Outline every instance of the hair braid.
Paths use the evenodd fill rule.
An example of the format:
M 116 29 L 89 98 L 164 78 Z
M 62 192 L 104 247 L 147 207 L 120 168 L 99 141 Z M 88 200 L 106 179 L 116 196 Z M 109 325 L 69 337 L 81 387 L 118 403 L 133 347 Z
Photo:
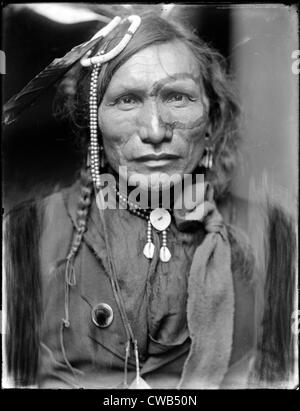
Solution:
M 77 219 L 77 227 L 73 237 L 72 246 L 69 254 L 69 258 L 75 256 L 80 246 L 84 232 L 86 231 L 89 212 L 91 201 L 92 194 L 93 190 L 92 181 L 89 170 L 84 168 L 82 168 L 80 172 L 80 177 L 81 191 L 79 199 L 78 204 L 76 215 Z
M 78 251 L 82 241 L 83 235 L 86 230 L 87 226 L 87 222 L 93 189 L 92 184 L 92 180 L 88 169 L 82 168 L 80 174 L 80 178 L 81 190 L 80 197 L 78 202 L 77 215 L 77 222 L 76 229 L 73 235 L 71 247 L 66 259 L 65 282 L 65 318 L 62 320 L 65 327 L 70 327 L 69 314 L 69 287 L 76 285 L 76 277 L 74 267 L 74 259 Z

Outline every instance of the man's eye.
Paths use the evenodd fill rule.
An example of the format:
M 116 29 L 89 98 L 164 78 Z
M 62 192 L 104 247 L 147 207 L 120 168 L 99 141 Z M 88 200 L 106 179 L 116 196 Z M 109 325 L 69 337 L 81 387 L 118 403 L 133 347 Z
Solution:
M 192 99 L 187 95 L 183 93 L 172 93 L 168 95 L 166 99 L 167 103 L 168 103 L 172 104 L 177 107 L 181 107 L 187 105 Z
M 118 101 L 124 104 L 130 104 L 135 103 L 136 100 L 134 98 L 130 97 L 124 97 L 122 98 Z
M 169 96 L 169 101 L 183 101 L 183 99 L 187 96 L 182 95 L 184 94 L 176 93 L 178 94 L 173 94 L 170 98 Z
M 135 106 L 139 103 L 139 100 L 137 96 L 131 95 L 125 95 L 127 96 L 123 96 L 117 99 L 116 103 L 121 107 L 126 108 L 131 108 Z

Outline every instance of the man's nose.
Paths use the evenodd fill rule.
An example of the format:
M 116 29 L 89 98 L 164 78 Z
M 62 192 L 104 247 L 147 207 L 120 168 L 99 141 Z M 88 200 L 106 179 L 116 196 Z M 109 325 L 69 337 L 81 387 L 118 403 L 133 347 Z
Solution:
M 157 103 L 152 102 L 144 105 L 143 110 L 140 114 L 139 125 L 140 123 L 139 133 L 141 140 L 146 143 L 153 144 L 159 144 L 165 140 L 171 139 L 172 135 L 167 128 L 166 124 L 162 121 Z

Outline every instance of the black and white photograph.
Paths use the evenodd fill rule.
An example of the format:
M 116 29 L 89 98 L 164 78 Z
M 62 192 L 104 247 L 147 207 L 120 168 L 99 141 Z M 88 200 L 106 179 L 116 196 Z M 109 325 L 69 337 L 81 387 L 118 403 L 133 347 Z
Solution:
M 299 5 L 278 3 L 131 3 L 43 3 L 2 3 L 1 77 L 2 81 L 2 318 L 2 389 L 97 390 L 109 393 L 99 406 L 138 406 L 138 397 L 131 399 L 131 392 L 145 393 L 149 405 L 200 405 L 199 397 L 186 394 L 206 390 L 299 390 L 298 202 L 299 144 L 299 74 L 300 70 Z M 124 393 L 124 397 L 113 396 L 113 392 Z

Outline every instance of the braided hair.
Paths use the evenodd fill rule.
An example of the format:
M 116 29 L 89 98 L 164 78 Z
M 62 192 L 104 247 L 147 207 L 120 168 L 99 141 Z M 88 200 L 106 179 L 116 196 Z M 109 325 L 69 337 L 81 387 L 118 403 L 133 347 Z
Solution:
M 62 320 L 65 327 L 70 327 L 69 312 L 69 287 L 76 285 L 76 277 L 74 267 L 74 261 L 82 242 L 83 236 L 87 228 L 87 224 L 90 207 L 92 199 L 93 190 L 91 177 L 88 169 L 82 168 L 80 174 L 80 196 L 77 204 L 76 219 L 76 227 L 75 227 L 71 244 L 70 250 L 66 258 L 65 283 L 65 318 Z
M 93 192 L 93 188 L 92 181 L 89 169 L 83 167 L 80 171 L 80 184 L 81 186 L 76 215 L 77 219 L 77 228 L 74 234 L 72 245 L 69 256 L 71 257 L 75 256 L 79 248 L 83 235 L 87 228 L 87 223 L 92 196 Z

